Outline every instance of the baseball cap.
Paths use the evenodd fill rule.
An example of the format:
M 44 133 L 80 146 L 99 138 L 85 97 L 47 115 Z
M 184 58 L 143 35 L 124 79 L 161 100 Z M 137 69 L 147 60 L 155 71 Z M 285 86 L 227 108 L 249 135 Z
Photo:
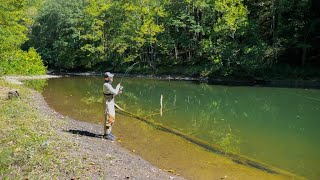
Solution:
M 109 72 L 106 72 L 104 75 L 105 78 L 109 77 L 113 77 L 115 75 Z

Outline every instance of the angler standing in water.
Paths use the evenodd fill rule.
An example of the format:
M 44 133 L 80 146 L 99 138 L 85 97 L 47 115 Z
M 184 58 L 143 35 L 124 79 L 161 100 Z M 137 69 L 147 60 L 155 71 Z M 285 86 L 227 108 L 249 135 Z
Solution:
M 115 121 L 115 104 L 114 100 L 115 96 L 122 93 L 122 88 L 120 84 L 120 83 L 114 88 L 112 87 L 113 77 L 115 75 L 109 72 L 106 72 L 104 75 L 104 79 L 103 90 L 105 102 L 105 114 L 103 126 L 104 126 L 104 133 L 103 135 L 106 139 L 114 141 L 115 140 L 115 136 L 111 133 L 112 127 Z

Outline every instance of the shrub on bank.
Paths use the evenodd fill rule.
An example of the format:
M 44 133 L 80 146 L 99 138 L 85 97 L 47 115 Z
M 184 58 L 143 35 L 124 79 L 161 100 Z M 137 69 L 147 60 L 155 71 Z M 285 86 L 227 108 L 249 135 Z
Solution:
M 20 50 L 16 50 L 4 53 L 1 54 L 0 61 L 0 75 L 41 75 L 46 73 L 46 68 L 43 63 L 41 59 L 41 57 L 36 51 L 34 48 L 30 48 L 27 52 Z

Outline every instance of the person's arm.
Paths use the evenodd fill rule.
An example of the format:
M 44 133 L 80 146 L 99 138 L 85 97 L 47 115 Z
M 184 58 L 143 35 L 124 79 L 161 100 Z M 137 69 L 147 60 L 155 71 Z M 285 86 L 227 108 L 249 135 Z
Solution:
M 106 83 L 105 85 L 107 89 L 111 92 L 111 94 L 115 95 L 119 94 L 120 90 L 120 84 L 117 85 L 116 88 L 114 88 L 110 85 L 112 84 Z

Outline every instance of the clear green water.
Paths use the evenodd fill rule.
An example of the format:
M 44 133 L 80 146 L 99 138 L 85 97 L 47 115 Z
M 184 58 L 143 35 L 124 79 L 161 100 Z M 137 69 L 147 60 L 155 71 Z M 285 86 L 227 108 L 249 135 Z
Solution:
M 320 142 L 320 90 L 252 87 L 236 87 L 218 86 L 179 81 L 157 80 L 134 78 L 127 78 L 123 80 L 124 92 L 115 101 L 124 109 L 140 116 L 165 125 L 221 147 L 225 150 L 247 156 L 267 164 L 283 169 L 310 179 L 320 179 Z M 100 123 L 103 117 L 102 98 L 102 78 L 92 77 L 67 77 L 69 78 L 51 79 L 46 82 L 42 93 L 50 106 L 63 114 L 85 121 Z M 163 112 L 160 116 L 160 98 L 163 94 Z

